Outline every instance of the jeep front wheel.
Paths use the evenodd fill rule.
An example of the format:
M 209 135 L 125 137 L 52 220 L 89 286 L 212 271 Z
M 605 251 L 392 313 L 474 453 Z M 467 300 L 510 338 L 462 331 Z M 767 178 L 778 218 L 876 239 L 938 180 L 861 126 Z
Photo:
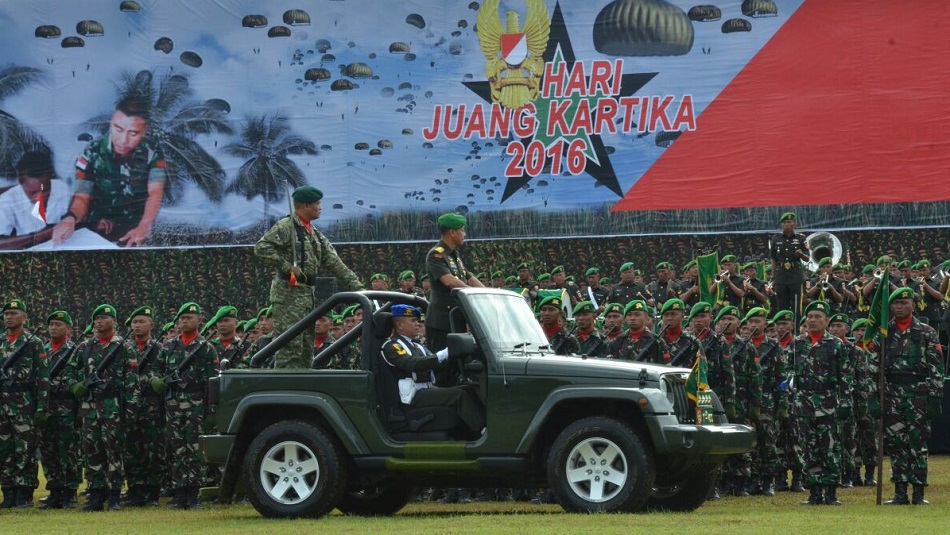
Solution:
M 247 483 L 249 499 L 257 511 L 265 517 L 321 517 L 332 511 L 346 487 L 346 474 L 339 450 L 334 441 L 320 429 L 303 421 L 288 421 L 274 424 L 264 429 L 250 444 L 244 463 L 244 473 Z
M 576 421 L 563 430 L 554 442 L 547 460 L 547 468 L 549 484 L 561 506 L 569 512 L 612 512 L 616 511 L 633 512 L 641 510 L 649 497 L 655 477 L 652 458 L 635 431 L 622 421 L 604 417 L 592 417 Z

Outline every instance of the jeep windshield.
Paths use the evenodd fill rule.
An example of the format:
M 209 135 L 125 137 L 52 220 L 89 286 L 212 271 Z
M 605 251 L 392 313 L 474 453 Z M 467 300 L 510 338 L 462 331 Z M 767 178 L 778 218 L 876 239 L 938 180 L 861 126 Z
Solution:
M 523 297 L 514 293 L 507 294 L 497 293 L 487 293 L 485 294 L 469 294 L 469 299 L 478 322 L 484 326 L 488 344 L 496 351 L 508 352 L 522 350 L 535 353 L 547 348 L 549 343 L 544 333 Z

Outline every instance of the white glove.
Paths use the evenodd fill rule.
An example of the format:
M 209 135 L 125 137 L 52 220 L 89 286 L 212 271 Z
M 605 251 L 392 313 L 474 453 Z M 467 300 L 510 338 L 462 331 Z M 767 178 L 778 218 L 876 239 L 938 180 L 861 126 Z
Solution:
M 447 348 L 444 348 L 436 353 L 437 358 L 439 363 L 443 363 L 449 357 Z

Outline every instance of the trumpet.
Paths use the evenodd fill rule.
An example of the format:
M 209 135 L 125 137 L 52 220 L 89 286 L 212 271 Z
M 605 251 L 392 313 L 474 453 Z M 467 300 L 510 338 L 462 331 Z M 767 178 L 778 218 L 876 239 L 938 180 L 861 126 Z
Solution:
M 881 267 L 877 267 L 872 274 L 874 279 L 880 280 L 884 278 L 886 272 L 885 268 Z
M 823 291 L 827 291 L 828 290 L 830 286 L 829 279 L 828 274 L 824 275 L 820 278 L 820 286 Z
M 714 278 L 714 282 L 719 283 L 721 283 L 729 273 L 728 270 L 723 270 L 723 271 L 717 274 Z
M 942 278 L 946 279 L 946 278 L 950 277 L 950 268 L 949 268 L 938 270 Z

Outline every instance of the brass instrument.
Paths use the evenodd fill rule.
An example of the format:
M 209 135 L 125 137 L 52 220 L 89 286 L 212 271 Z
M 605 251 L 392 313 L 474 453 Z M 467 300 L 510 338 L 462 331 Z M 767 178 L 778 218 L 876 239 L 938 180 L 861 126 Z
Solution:
M 714 282 L 718 284 L 722 282 L 728 274 L 728 270 L 724 270 L 715 276 L 714 277 Z
M 830 286 L 828 274 L 824 275 L 820 278 L 820 286 L 823 292 L 828 290 Z
M 875 279 L 879 280 L 883 279 L 886 273 L 886 269 L 882 267 L 876 267 L 872 275 Z
M 843 248 L 841 242 L 834 234 L 827 232 L 819 232 L 808 235 L 805 241 L 809 251 L 809 260 L 806 266 L 808 270 L 814 273 L 818 270 L 818 262 L 822 259 L 828 257 L 833 265 L 839 262 L 843 253 Z

